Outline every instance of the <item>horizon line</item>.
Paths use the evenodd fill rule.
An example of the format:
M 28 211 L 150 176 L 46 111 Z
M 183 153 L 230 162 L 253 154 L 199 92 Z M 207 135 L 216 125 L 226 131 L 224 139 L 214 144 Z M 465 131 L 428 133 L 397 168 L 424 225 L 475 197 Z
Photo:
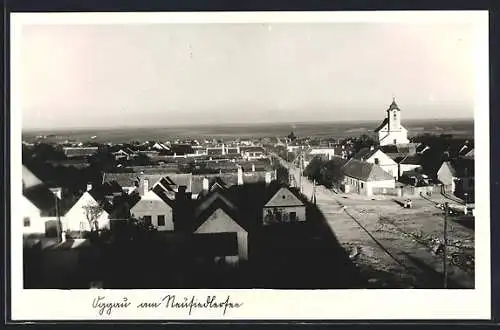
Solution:
M 306 121 L 267 122 L 236 122 L 214 123 L 206 123 L 190 124 L 186 123 L 170 124 L 163 126 L 155 124 L 151 125 L 133 125 L 99 126 L 90 127 L 86 126 L 49 127 L 31 127 L 21 128 L 22 133 L 38 132 L 45 131 L 62 131 L 71 130 L 86 131 L 108 129 L 118 130 L 121 129 L 163 129 L 189 127 L 210 127 L 241 126 L 251 126 L 264 125 L 268 126 L 285 125 L 301 125 L 336 124 L 340 123 L 344 124 L 349 123 L 365 123 L 380 122 L 383 120 L 377 119 L 350 119 L 352 120 Z M 458 118 L 413 118 L 405 119 L 405 121 L 413 122 L 424 121 L 470 121 L 474 122 L 474 117 L 460 117 Z

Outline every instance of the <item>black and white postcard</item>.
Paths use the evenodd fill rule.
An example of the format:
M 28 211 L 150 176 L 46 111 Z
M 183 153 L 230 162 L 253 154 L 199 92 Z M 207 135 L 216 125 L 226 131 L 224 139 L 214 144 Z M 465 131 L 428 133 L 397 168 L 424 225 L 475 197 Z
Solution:
M 490 264 L 488 15 L 487 11 L 394 12 L 20 13 L 11 14 L 11 290 L 13 320 L 173 320 L 485 319 L 490 318 Z

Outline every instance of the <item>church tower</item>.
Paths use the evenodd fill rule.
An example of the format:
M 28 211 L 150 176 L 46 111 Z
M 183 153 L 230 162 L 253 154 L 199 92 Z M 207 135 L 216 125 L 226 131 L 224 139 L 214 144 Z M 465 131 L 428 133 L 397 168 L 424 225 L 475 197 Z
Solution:
M 387 112 L 387 116 L 375 131 L 379 137 L 379 143 L 381 146 L 388 145 L 409 144 L 409 141 L 407 137 L 407 129 L 401 125 L 401 111 L 395 101 L 395 99 L 393 96 L 393 100 L 389 107 L 386 111 Z
M 394 132 L 400 131 L 401 129 L 401 117 L 400 113 L 401 111 L 395 101 L 395 99 L 393 96 L 393 100 L 391 104 L 387 110 L 387 116 L 389 128 L 389 131 Z

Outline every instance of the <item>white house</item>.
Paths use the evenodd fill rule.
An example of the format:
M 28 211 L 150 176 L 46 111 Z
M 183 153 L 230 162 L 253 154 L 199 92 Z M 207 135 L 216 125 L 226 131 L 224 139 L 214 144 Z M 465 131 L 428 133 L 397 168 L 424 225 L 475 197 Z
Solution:
M 139 191 L 140 198 L 130 209 L 131 216 L 137 219 L 142 219 L 147 223 L 156 227 L 158 231 L 174 231 L 173 212 L 173 201 L 167 196 L 167 192 L 160 183 L 155 184 L 154 188 L 148 191 L 148 185 L 143 183 L 139 188 L 143 190 Z
M 331 157 L 335 156 L 335 150 L 334 148 L 326 147 L 316 147 L 309 149 L 308 154 L 311 155 L 324 155 L 329 159 L 331 159 Z
M 196 223 L 194 230 L 194 234 L 228 234 L 235 233 L 237 237 L 237 256 L 232 255 L 234 252 L 228 251 L 226 257 L 234 259 L 230 257 L 236 257 L 241 260 L 248 260 L 248 233 L 241 221 L 241 217 L 238 213 L 236 206 L 218 191 L 212 191 L 198 206 L 194 212 Z
M 69 210 L 65 215 L 62 221 L 63 230 L 87 232 L 85 231 L 91 231 L 91 222 L 100 229 L 110 229 L 110 221 L 109 217 L 110 213 L 110 205 L 104 200 L 103 196 L 99 196 L 96 191 L 89 186 L 87 191 L 83 193 L 81 197 L 77 201 Z
M 23 234 L 42 234 L 50 236 L 57 236 L 58 226 L 56 207 L 59 200 L 57 196 L 48 188 L 42 184 L 23 190 L 22 208 L 23 220 Z
M 279 223 L 285 223 L 302 222 L 306 221 L 306 206 L 289 188 L 282 186 L 272 194 L 268 201 L 264 204 L 263 211 L 263 224 L 267 225 Z
M 408 132 L 406 128 L 401 125 L 401 112 L 394 99 L 393 101 L 387 110 L 387 116 L 375 131 L 378 135 L 379 143 L 381 146 L 388 145 L 405 144 L 409 143 L 407 136 Z
M 369 196 L 373 195 L 375 188 L 395 188 L 395 181 L 394 177 L 386 172 L 378 165 L 359 160 L 352 158 L 342 168 L 344 175 L 344 187 L 346 194 L 351 192 Z
M 384 171 L 391 175 L 394 179 L 398 179 L 398 165 L 392 158 L 385 154 L 382 150 L 372 147 L 368 148 L 364 148 L 362 149 L 352 157 L 357 160 L 362 161 L 380 166 Z

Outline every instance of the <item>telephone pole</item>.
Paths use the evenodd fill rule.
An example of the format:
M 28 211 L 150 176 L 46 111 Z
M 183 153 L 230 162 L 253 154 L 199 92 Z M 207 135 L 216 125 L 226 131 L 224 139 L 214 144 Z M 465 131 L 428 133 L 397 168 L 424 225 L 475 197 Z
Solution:
M 444 242 L 443 255 L 443 268 L 444 284 L 444 288 L 446 289 L 448 285 L 447 280 L 448 275 L 447 272 L 447 221 L 449 209 L 448 202 L 445 202 L 444 207 L 445 212 L 444 219 L 444 228 L 443 238 Z

